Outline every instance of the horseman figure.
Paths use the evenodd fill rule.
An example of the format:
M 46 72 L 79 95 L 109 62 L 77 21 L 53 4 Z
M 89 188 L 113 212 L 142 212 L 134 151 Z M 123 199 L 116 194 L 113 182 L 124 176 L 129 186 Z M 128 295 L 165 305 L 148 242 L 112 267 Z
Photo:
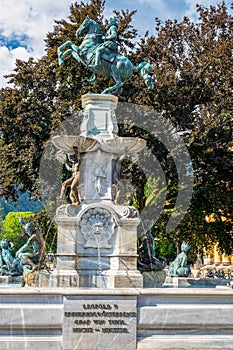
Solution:
M 116 18 L 112 17 L 109 20 L 106 26 L 106 32 L 104 36 L 103 35 L 101 27 L 98 23 L 86 16 L 86 18 L 76 32 L 76 38 L 79 40 L 81 36 L 85 35 L 80 46 L 75 45 L 72 41 L 67 41 L 58 48 L 58 60 L 60 65 L 64 63 L 64 58 L 69 55 L 73 56 L 77 62 L 81 63 L 92 70 L 95 74 L 104 76 L 107 78 L 113 78 L 115 85 L 106 89 L 101 93 L 106 94 L 118 91 L 124 84 L 127 81 L 132 77 L 134 71 L 140 71 L 140 75 L 144 80 L 146 85 L 149 89 L 153 89 L 154 85 L 152 78 L 150 74 L 152 67 L 148 62 L 141 62 L 138 66 L 134 66 L 128 58 L 118 53 L 117 37 L 118 35 L 118 23 Z M 71 47 L 65 51 L 64 51 L 68 47 Z
M 104 54 L 108 54 L 109 55 L 114 54 L 114 58 L 118 52 L 117 38 L 118 36 L 118 22 L 116 18 L 112 17 L 111 17 L 105 27 L 106 29 L 106 33 L 103 39 L 104 42 L 97 47 L 96 51 L 95 64 L 93 67 L 89 66 L 94 69 L 94 70 L 98 69 L 99 65 L 99 63 Z

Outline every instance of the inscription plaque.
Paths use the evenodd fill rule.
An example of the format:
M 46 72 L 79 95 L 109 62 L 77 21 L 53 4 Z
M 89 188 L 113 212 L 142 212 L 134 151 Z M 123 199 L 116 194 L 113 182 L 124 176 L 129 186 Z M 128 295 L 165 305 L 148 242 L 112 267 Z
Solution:
M 109 298 L 105 296 L 101 297 L 87 297 L 84 299 L 80 297 L 69 296 L 64 298 L 64 311 L 63 334 L 63 350 L 72 350 L 76 349 L 81 350 L 136 350 L 136 344 L 137 311 L 136 297 L 128 297 L 112 296 Z

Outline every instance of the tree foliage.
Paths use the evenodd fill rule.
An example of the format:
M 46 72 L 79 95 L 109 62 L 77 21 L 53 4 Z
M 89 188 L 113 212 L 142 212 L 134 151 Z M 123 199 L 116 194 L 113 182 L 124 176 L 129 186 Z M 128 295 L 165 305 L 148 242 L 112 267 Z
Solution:
M 45 239 L 46 243 L 46 250 L 47 252 L 51 251 L 55 252 L 57 235 L 57 228 L 55 223 L 50 218 L 47 213 L 44 210 L 38 213 L 26 212 L 12 212 L 8 213 L 2 225 L 2 229 L 0 232 L 0 239 L 6 239 L 14 243 L 15 247 L 14 249 L 15 253 L 27 240 L 28 236 L 19 220 L 20 216 L 24 219 L 25 222 L 30 222 L 41 232 Z
M 22 225 L 19 220 L 20 216 L 26 221 L 30 220 L 33 214 L 34 213 L 28 212 L 12 212 L 8 213 L 4 221 L 3 222 L 3 232 L 1 233 L 1 237 L 0 239 L 5 239 L 10 241 L 14 243 L 15 247 L 14 251 L 17 251 L 26 241 L 28 237 L 23 233 L 23 230 Z
M 3 209 L 0 203 L 0 236 L 3 232 Z
M 153 35 L 146 34 L 138 40 L 136 31 L 131 22 L 135 11 L 114 11 L 119 21 L 119 42 L 121 53 L 126 54 L 135 65 L 142 61 L 149 61 L 152 65 L 156 83 L 156 89 L 148 92 L 143 81 L 135 74 L 119 95 L 119 101 L 153 107 L 157 111 L 163 111 L 164 119 L 171 120 L 177 132 L 185 132 L 183 138 L 188 148 L 195 173 L 194 189 L 191 205 L 183 221 L 172 234 L 167 234 L 165 228 L 176 199 L 178 179 L 172 155 L 157 138 L 145 131 L 153 127 L 156 115 L 145 121 L 145 130 L 135 128 L 131 116 L 127 124 L 119 124 L 121 136 L 139 136 L 145 138 L 149 147 L 159 160 L 165 175 L 168 192 L 164 209 L 154 229 L 154 233 L 161 240 L 177 243 L 186 240 L 191 244 L 193 249 L 219 242 L 220 248 L 231 254 L 233 250 L 232 213 L 233 165 L 232 117 L 233 59 L 233 19 L 224 3 L 209 7 L 197 6 L 198 20 L 194 24 L 187 16 L 181 22 L 168 20 L 164 24 L 157 18 L 155 22 L 155 31 Z M 100 77 L 94 86 L 87 82 L 91 72 L 70 58 L 65 60 L 65 66 L 59 67 L 57 61 L 57 47 L 69 39 L 76 42 L 75 32 L 87 14 L 104 26 L 105 22 L 103 15 L 105 0 L 92 0 L 87 4 L 77 2 L 71 5 L 69 20 L 56 21 L 53 31 L 46 35 L 46 55 L 37 61 L 31 58 L 26 62 L 17 60 L 15 71 L 7 78 L 14 86 L 1 89 L 0 94 L 1 156 L 0 189 L 2 195 L 17 201 L 17 192 L 28 190 L 38 194 L 38 173 L 41 155 L 46 143 L 53 131 L 62 121 L 81 110 L 81 95 L 88 92 L 100 92 L 107 83 Z M 208 217 L 213 214 L 215 219 L 209 223 Z

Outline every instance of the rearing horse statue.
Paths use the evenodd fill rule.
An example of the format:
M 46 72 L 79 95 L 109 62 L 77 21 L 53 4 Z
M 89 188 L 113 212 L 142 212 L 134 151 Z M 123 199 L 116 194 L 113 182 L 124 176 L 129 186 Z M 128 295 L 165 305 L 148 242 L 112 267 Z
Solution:
M 150 74 L 152 68 L 150 64 L 146 62 L 141 62 L 138 66 L 134 66 L 128 58 L 122 55 L 112 52 L 107 54 L 103 54 L 97 67 L 94 65 L 96 49 L 103 43 L 103 33 L 99 24 L 87 16 L 76 32 L 76 38 L 79 39 L 83 34 L 85 36 L 80 46 L 75 45 L 72 41 L 67 41 L 58 48 L 58 61 L 61 66 L 64 62 L 64 58 L 69 55 L 73 56 L 77 62 L 81 63 L 92 70 L 94 73 L 94 78 L 89 81 L 94 81 L 96 74 L 108 78 L 112 77 L 116 84 L 108 88 L 103 91 L 102 94 L 107 94 L 116 91 L 123 86 L 125 82 L 129 80 L 132 76 L 134 71 L 140 71 L 141 78 L 144 78 L 146 86 L 150 89 L 153 89 L 154 85 L 152 78 Z M 71 47 L 65 51 L 64 51 L 67 47 Z

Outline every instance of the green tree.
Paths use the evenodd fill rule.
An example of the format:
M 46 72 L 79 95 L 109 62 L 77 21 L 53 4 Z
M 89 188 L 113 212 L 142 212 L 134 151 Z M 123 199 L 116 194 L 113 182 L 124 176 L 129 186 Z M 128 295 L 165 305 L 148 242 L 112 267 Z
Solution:
M 181 22 L 168 20 L 164 24 L 156 18 L 154 35 L 146 34 L 139 39 L 131 23 L 134 12 L 124 11 L 114 11 L 119 23 L 119 39 L 121 53 L 126 54 L 135 65 L 142 61 L 149 60 L 153 67 L 156 83 L 156 90 L 148 91 L 143 82 L 136 74 L 125 86 L 119 97 L 119 101 L 152 107 L 159 112 L 163 111 L 163 119 L 172 121 L 177 132 L 185 132 L 183 138 L 189 150 L 195 173 L 194 191 L 191 205 L 183 221 L 173 233 L 166 233 L 166 226 L 175 204 L 178 188 L 178 177 L 172 154 L 151 132 L 156 121 L 156 112 L 144 120 L 145 127 L 139 128 L 134 126 L 134 116 L 129 113 L 127 123 L 119 119 L 119 135 L 124 136 L 140 136 L 146 140 L 148 146 L 158 159 L 165 174 L 167 193 L 165 206 L 154 228 L 154 234 L 176 245 L 186 239 L 193 250 L 217 242 L 228 253 L 233 252 L 232 210 L 233 166 L 232 115 L 233 37 L 232 39 L 233 18 L 224 2 L 213 7 L 197 6 L 198 19 L 195 24 L 186 17 Z M 59 67 L 57 61 L 57 47 L 69 39 L 76 42 L 75 32 L 87 14 L 104 26 L 103 12 L 106 1 L 92 0 L 88 4 L 76 3 L 71 6 L 69 20 L 57 21 L 53 31 L 47 34 L 46 43 L 46 55 L 39 60 L 17 61 L 15 70 L 9 77 L 9 81 L 14 85 L 0 90 L 1 164 L 0 179 L 1 183 L 0 194 L 17 201 L 17 193 L 28 191 L 38 194 L 38 173 L 41 156 L 46 142 L 55 128 L 64 120 L 81 110 L 81 95 L 87 92 L 100 92 L 107 83 L 100 77 L 94 87 L 87 80 L 91 72 L 70 58 L 65 60 L 65 66 Z M 215 221 L 210 223 L 206 219 L 211 214 L 215 214 Z M 182 157 L 178 146 L 175 152 Z
M 164 230 L 174 192 L 171 189 L 165 209 L 157 225 L 157 231 L 162 232 L 163 237 L 174 241 L 174 244 L 187 240 L 191 243 L 192 249 L 209 245 L 219 241 L 221 249 L 231 254 L 233 249 L 232 212 L 231 207 L 233 182 L 232 113 L 232 60 L 232 50 L 233 46 L 232 29 L 233 17 L 228 13 L 226 5 L 222 3 L 216 7 L 212 6 L 208 8 L 197 6 L 200 20 L 195 24 L 186 18 L 181 22 L 167 20 L 164 25 L 157 19 L 157 35 L 142 39 L 138 55 L 146 52 L 148 57 L 153 61 L 157 79 L 157 93 L 154 97 L 154 107 L 159 109 L 163 109 L 179 131 L 188 130 L 192 132 L 184 136 L 191 156 L 195 172 L 195 178 L 194 191 L 191 205 L 182 223 L 172 235 L 167 235 Z M 135 96 L 131 96 L 132 100 L 143 101 L 143 92 L 140 87 L 135 92 Z M 213 212 L 215 215 L 215 221 L 210 223 L 205 218 Z M 175 183 L 175 173 L 172 171 L 171 182 Z M 169 158 L 165 156 L 160 162 L 165 163 Z M 171 168 L 164 166 L 165 172 L 169 172 Z M 161 152 L 161 148 L 157 148 L 156 153 Z M 135 86 L 142 83 L 134 81 Z
M 48 213 L 44 210 L 38 213 L 24 212 L 12 212 L 8 213 L 3 223 L 3 228 L 0 234 L 0 239 L 6 239 L 11 241 L 14 243 L 15 247 L 14 251 L 16 252 L 24 243 L 28 238 L 28 236 L 23 228 L 23 227 L 19 220 L 20 216 L 24 219 L 25 222 L 29 222 L 33 224 L 43 235 L 46 242 L 46 250 L 47 252 L 51 251 L 55 252 L 57 235 L 57 227 L 53 220 L 49 217 Z
M 3 230 L 3 209 L 1 205 L 0 206 L 0 236 L 2 234 Z
M 0 239 L 6 239 L 14 243 L 15 247 L 14 251 L 17 251 L 24 243 L 27 239 L 23 232 L 22 225 L 19 220 L 20 216 L 26 221 L 28 221 L 34 214 L 30 212 L 12 212 L 8 213 L 4 221 L 3 222 L 3 231 L 1 235 Z

